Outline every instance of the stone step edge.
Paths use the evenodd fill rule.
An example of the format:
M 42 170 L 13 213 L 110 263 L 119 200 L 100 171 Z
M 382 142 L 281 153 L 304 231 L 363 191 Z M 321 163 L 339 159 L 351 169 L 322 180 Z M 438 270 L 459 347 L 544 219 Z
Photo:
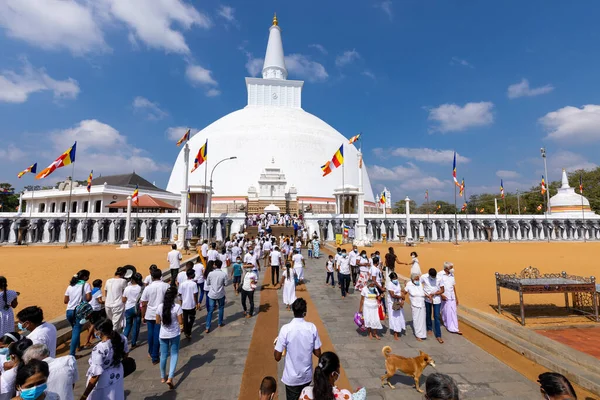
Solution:
M 600 395 L 600 375 L 568 360 L 562 358 L 556 353 L 547 351 L 534 343 L 521 338 L 509 332 L 499 328 L 473 315 L 466 312 L 459 313 L 459 319 L 466 324 L 533 361 L 552 371 L 560 373 L 567 377 L 570 381 L 597 395 Z
M 491 314 L 462 305 L 458 307 L 461 314 L 467 313 L 487 322 L 502 330 L 518 337 L 542 349 L 565 359 L 565 360 L 590 370 L 597 374 L 600 374 L 600 360 L 588 354 L 579 351 L 561 343 L 553 340 L 520 325 Z

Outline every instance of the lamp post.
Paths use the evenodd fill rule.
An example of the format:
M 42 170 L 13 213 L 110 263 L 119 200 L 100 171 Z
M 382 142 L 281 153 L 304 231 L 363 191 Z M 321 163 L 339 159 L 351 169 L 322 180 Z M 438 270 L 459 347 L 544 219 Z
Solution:
M 546 149 L 543 147 L 540 149 L 544 164 L 544 169 L 546 180 L 548 187 L 546 192 L 547 198 L 547 207 L 546 214 L 551 214 L 550 198 L 549 193 L 549 188 L 550 180 L 548 176 L 547 170 Z
M 234 156 L 233 157 L 229 157 L 221 160 L 215 164 L 211 171 L 210 178 L 210 187 L 209 191 L 208 208 L 208 233 L 209 241 L 211 238 L 212 229 L 211 227 L 212 223 L 211 210 L 212 201 L 213 181 L 213 175 L 214 171 L 218 165 L 225 161 L 237 159 L 237 158 L 238 157 Z

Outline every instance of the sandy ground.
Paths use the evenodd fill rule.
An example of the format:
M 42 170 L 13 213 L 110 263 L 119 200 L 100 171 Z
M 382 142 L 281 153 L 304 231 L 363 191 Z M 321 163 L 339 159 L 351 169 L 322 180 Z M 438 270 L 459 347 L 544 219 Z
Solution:
M 529 266 L 534 266 L 544 273 L 551 273 L 565 271 L 569 274 L 585 276 L 600 275 L 597 259 L 600 249 L 600 243 L 570 243 L 566 242 L 556 243 L 482 243 L 478 242 L 456 245 L 449 243 L 424 243 L 412 248 L 397 244 L 377 244 L 373 247 L 366 248 L 368 254 L 378 249 L 383 256 L 387 253 L 388 247 L 393 246 L 401 262 L 410 262 L 410 252 L 417 251 L 422 272 L 426 273 L 430 267 L 441 271 L 444 260 L 454 262 L 458 296 L 461 304 L 488 312 L 495 312 L 497 301 L 495 282 L 495 272 L 505 273 L 517 273 Z M 564 307 L 564 295 L 525 295 L 525 305 L 544 304 L 555 304 Z M 503 305 L 518 303 L 518 293 L 503 289 L 501 291 Z M 402 275 L 408 276 L 410 267 L 402 265 L 395 267 Z M 551 321 L 539 319 L 529 319 L 527 324 L 542 321 Z M 343 247 L 350 248 L 349 244 Z
M 112 277 L 117 267 L 128 264 L 134 265 L 144 277 L 148 274 L 148 268 L 151 264 L 155 264 L 162 269 L 168 268 L 166 254 L 171 250 L 169 246 L 152 246 L 134 247 L 128 250 L 118 250 L 116 246 L 74 246 L 67 249 L 51 246 L 31 246 L 29 247 L 0 247 L 0 256 L 2 263 L 0 274 L 6 277 L 10 289 L 20 292 L 18 310 L 31 305 L 37 305 L 43 308 L 46 319 L 51 319 L 64 314 L 66 309 L 63 301 L 65 291 L 73 274 L 82 269 L 87 269 L 91 272 L 90 283 L 96 279 L 105 280 Z

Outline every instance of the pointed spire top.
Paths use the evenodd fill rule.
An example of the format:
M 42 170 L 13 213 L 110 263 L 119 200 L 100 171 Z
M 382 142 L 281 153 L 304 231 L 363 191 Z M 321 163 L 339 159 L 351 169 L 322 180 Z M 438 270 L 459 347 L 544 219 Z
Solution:
M 563 167 L 562 172 L 562 184 L 561 188 L 570 188 L 566 171 Z
M 278 23 L 276 14 L 273 19 L 273 23 L 269 30 L 269 36 L 265 58 L 262 73 L 263 79 L 270 79 L 287 80 L 287 70 L 285 64 L 284 54 L 281 33 L 281 29 Z
M 272 23 L 273 26 L 278 26 L 278 20 L 275 12 L 274 15 Z

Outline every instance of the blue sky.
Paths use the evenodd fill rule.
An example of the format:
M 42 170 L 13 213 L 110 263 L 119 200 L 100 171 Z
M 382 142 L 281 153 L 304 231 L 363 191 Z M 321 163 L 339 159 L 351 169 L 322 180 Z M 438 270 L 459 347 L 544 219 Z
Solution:
M 178 150 L 173 141 L 185 125 L 199 129 L 246 104 L 244 77 L 259 72 L 273 12 L 277 12 L 282 30 L 290 79 L 304 79 L 303 106 L 348 137 L 363 131 L 363 147 L 374 190 L 389 187 L 394 201 L 409 196 L 421 202 L 427 188 L 432 199 L 452 199 L 451 166 L 453 149 L 459 153 L 458 176 L 466 179 L 467 193 L 498 190 L 501 177 L 508 192 L 538 184 L 543 170 L 539 147 L 547 147 L 550 180 L 559 180 L 560 169 L 594 168 L 600 139 L 600 53 L 596 50 L 600 41 L 599 4 L 591 1 L 573 2 L 519 1 L 491 2 L 439 1 L 331 1 L 278 2 L 159 0 L 95 0 L 0 0 L 0 182 L 9 181 L 19 188 L 34 181 L 31 174 L 17 181 L 16 174 L 36 160 L 43 169 L 77 139 L 80 144 L 75 178 L 85 179 L 91 168 L 104 175 L 135 170 L 164 188 Z M 61 170 L 47 179 L 52 182 L 70 172 Z

